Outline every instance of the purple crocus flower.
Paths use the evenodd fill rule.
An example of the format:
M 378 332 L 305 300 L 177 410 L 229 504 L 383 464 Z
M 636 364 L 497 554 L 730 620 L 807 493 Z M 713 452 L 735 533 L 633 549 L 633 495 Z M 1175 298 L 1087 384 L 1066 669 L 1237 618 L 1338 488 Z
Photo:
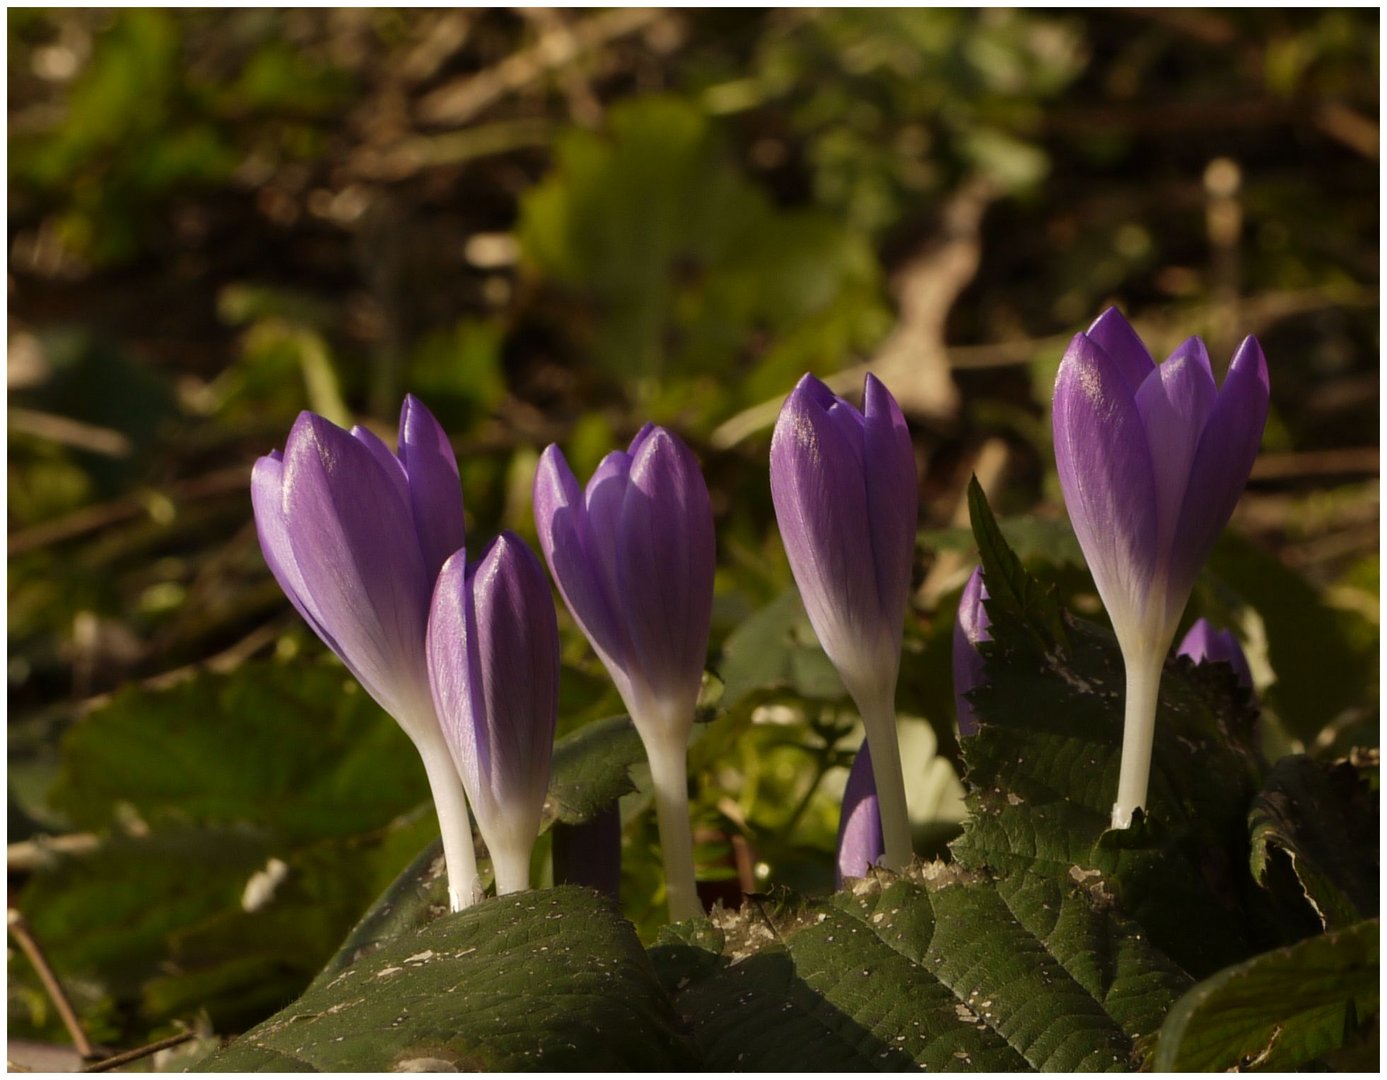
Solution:
M 1236 635 L 1230 630 L 1217 630 L 1206 618 L 1199 618 L 1191 627 L 1176 649 L 1177 655 L 1187 656 L 1196 663 L 1219 662 L 1228 664 L 1232 669 L 1239 684 L 1250 691 L 1254 689 L 1254 682 L 1246 656 Z
M 643 741 L 650 762 L 672 915 L 677 920 L 701 914 L 694 879 L 687 795 L 687 748 L 706 659 L 713 593 L 715 545 L 711 504 L 696 458 L 684 443 L 666 429 L 646 424 L 624 452 L 609 453 L 582 490 L 558 447 L 552 444 L 542 455 L 535 479 L 534 508 L 540 545 L 563 599 L 610 674 Z
M 443 565 L 433 597 L 427 632 L 428 673 L 434 701 L 446 739 L 493 862 L 499 895 L 529 888 L 529 866 L 548 786 L 558 702 L 559 646 L 557 625 L 549 582 L 537 558 L 516 535 L 502 532 L 479 562 L 468 566 L 465 551 L 459 551 Z
M 977 647 L 981 642 L 991 640 L 988 629 L 990 622 L 983 602 L 989 598 L 983 578 L 982 566 L 978 566 L 971 574 L 961 596 L 953 634 L 952 653 L 953 685 L 960 736 L 965 737 L 977 734 L 978 722 L 967 694 L 985 681 L 985 663 Z
M 835 870 L 835 889 L 842 889 L 844 878 L 863 877 L 884 853 L 881 816 L 869 748 L 865 741 L 854 759 L 845 787 L 838 834 Z
M 1217 387 L 1205 346 L 1197 337 L 1188 340 L 1158 366 L 1128 322 L 1111 308 L 1085 332 L 1075 336 L 1061 364 L 1054 393 L 1053 420 L 1057 466 L 1070 518 L 1122 648 L 1128 681 L 1122 767 L 1113 827 L 1124 828 L 1146 800 L 1153 726 L 1162 665 L 1197 574 L 1242 493 L 1257 452 L 1268 411 L 1269 384 L 1265 359 L 1256 338 L 1248 337 L 1236 352 L 1222 388 Z
M 815 633 L 861 712 L 875 760 L 888 867 L 903 868 L 912 856 L 896 728 L 894 699 L 899 667 L 904 615 L 910 582 L 918 506 L 916 470 L 912 443 L 901 411 L 885 386 L 870 373 L 865 380 L 862 412 L 834 394 L 812 375 L 805 375 L 787 399 L 776 424 L 770 449 L 770 480 L 774 505 L 787 556 Z
M 397 456 L 368 430 L 357 426 L 348 433 L 316 414 L 302 412 L 290 432 L 283 455 L 275 451 L 257 461 L 252 474 L 252 501 L 262 551 L 272 573 L 296 609 L 378 703 L 400 724 L 420 753 L 428 775 L 442 832 L 454 908 L 473 902 L 478 886 L 467 803 L 443 738 L 429 693 L 424 644 L 432 585 L 446 557 L 464 542 L 461 490 L 455 458 L 444 432 L 425 407 L 410 395 L 403 403 Z

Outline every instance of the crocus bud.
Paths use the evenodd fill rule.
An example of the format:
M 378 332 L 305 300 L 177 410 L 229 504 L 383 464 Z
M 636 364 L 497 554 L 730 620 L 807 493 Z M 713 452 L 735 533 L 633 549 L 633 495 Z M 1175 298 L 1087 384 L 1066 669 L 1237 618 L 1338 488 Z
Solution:
M 835 870 L 835 888 L 841 888 L 846 877 L 864 877 L 869 869 L 884 853 L 881 818 L 869 747 L 864 742 L 854 760 L 845 786 L 838 834 Z
M 977 647 L 981 642 L 990 640 L 988 629 L 990 621 L 983 603 L 988 597 L 981 566 L 975 568 L 966 585 L 961 596 L 953 634 L 952 653 L 953 684 L 960 735 L 966 737 L 977 733 L 978 722 L 966 694 L 985 681 L 985 663 Z
M 836 396 L 816 378 L 806 374 L 786 401 L 775 427 L 770 450 L 770 478 L 774 507 L 788 558 L 815 633 L 860 710 L 875 759 L 888 866 L 898 869 L 910 862 L 911 848 L 895 721 L 894 697 L 899 669 L 903 622 L 912 568 L 918 501 L 914 452 L 902 413 L 885 386 L 871 374 L 866 377 L 862 412 Z
M 712 512 L 707 489 L 694 455 L 676 436 L 662 428 L 646 424 L 627 449 L 607 454 L 583 491 L 558 447 L 551 444 L 542 455 L 535 479 L 534 506 L 539 542 L 563 599 L 610 674 L 645 745 L 651 768 L 672 913 L 676 919 L 701 914 L 694 882 L 687 795 L 687 746 L 701 685 L 710 628 L 715 556 Z
M 283 455 L 276 451 L 258 460 L 252 474 L 252 501 L 262 552 L 276 580 L 301 615 L 368 692 L 402 727 L 420 752 L 429 779 L 441 826 L 454 908 L 471 902 L 477 891 L 476 867 L 466 801 L 442 736 L 429 691 L 424 638 L 433 583 L 446 557 L 464 542 L 462 498 L 456 462 L 444 431 L 419 401 L 407 396 L 401 415 L 398 457 L 364 427 L 346 432 L 316 414 L 302 413 L 292 428 Z
M 1230 630 L 1218 630 L 1206 619 L 1200 618 L 1191 627 L 1176 649 L 1177 655 L 1187 656 L 1196 663 L 1219 662 L 1228 664 L 1232 669 L 1239 684 L 1250 691 L 1254 689 L 1253 677 L 1246 656 L 1236 635 Z
M 552 596 L 543 568 L 528 547 L 512 533 L 502 533 L 479 562 L 468 567 L 464 550 L 456 553 L 444 565 L 434 592 L 427 634 L 428 669 L 433 697 L 446 739 L 491 856 L 500 895 L 529 888 L 529 864 L 548 787 L 558 702 L 559 640 Z
M 1121 778 L 1113 815 L 1114 827 L 1126 827 L 1146 799 L 1154 721 L 1162 665 L 1194 581 L 1246 484 L 1267 417 L 1269 388 L 1265 357 L 1252 336 L 1239 347 L 1221 389 L 1216 385 L 1207 351 L 1198 337 L 1189 339 L 1158 366 L 1130 325 L 1115 309 L 1109 309 L 1085 332 L 1075 336 L 1060 366 L 1052 406 L 1057 467 L 1070 518 L 1123 652 L 1128 681 Z

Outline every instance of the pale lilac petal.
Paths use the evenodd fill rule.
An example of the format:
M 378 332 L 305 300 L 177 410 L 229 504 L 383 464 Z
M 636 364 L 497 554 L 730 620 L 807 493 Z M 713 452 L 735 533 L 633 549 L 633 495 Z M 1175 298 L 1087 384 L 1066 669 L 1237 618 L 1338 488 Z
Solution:
M 694 455 L 682 441 L 664 429 L 656 428 L 641 444 L 630 465 L 620 518 L 616 528 L 618 594 L 622 597 L 625 625 L 638 675 L 668 703 L 675 697 L 691 712 L 698 695 L 708 646 L 715 567 L 715 543 L 712 512 L 706 485 Z
M 1206 349 L 1198 338 L 1191 338 L 1149 375 L 1136 394 L 1136 407 L 1146 434 L 1155 482 L 1157 531 L 1156 548 L 1160 553 L 1170 550 L 1190 476 L 1191 464 L 1206 423 L 1218 395 Z
M 1132 326 L 1115 307 L 1109 307 L 1088 329 L 1086 336 L 1107 354 L 1131 394 L 1134 395 L 1156 365 L 1149 351 Z
M 516 536 L 503 532 L 478 564 L 466 568 L 464 552 L 449 559 L 439 577 L 428 629 L 429 676 L 438 713 L 468 795 L 489 845 L 497 834 L 533 839 L 538 833 L 541 809 L 547 792 L 558 701 L 558 634 L 549 586 L 538 560 Z
M 918 491 L 914 450 L 905 420 L 893 396 L 874 375 L 867 374 L 864 389 L 864 436 L 866 493 L 880 610 L 899 652 L 904 613 L 910 585 L 918 517 Z
M 807 375 L 785 401 L 773 434 L 770 453 L 770 478 L 773 501 L 785 549 L 811 622 L 822 646 L 839 670 L 856 669 L 877 648 L 883 622 L 870 539 L 866 482 L 855 450 L 840 424 L 833 421 L 822 404 L 818 381 Z
M 1269 384 L 1265 358 L 1256 339 L 1249 336 L 1238 350 L 1206 423 L 1191 465 L 1191 478 L 1180 511 L 1170 557 L 1171 593 L 1185 596 L 1242 494 L 1258 451 L 1268 412 Z
M 350 435 L 368 449 L 375 460 L 397 489 L 402 499 L 409 504 L 408 479 L 401 461 L 375 433 L 361 425 L 354 425 L 350 430 Z
M 552 444 L 542 453 L 534 484 L 534 515 L 540 546 L 566 606 L 614 677 L 628 662 L 629 652 L 625 632 L 595 551 L 598 543 L 593 535 L 582 492 L 560 449 Z M 615 547 L 615 537 L 608 540 Z
M 399 458 L 407 475 L 410 503 L 426 569 L 432 577 L 436 575 L 446 559 L 463 546 L 465 541 L 463 505 L 459 473 L 454 453 L 444 430 L 427 408 L 413 395 L 407 395 L 401 410 L 399 442 Z
M 612 451 L 604 457 L 590 478 L 585 490 L 584 499 L 590 530 L 589 554 L 594 561 L 594 572 L 598 573 L 608 594 L 615 597 L 620 595 L 618 585 L 618 540 L 622 510 L 627 491 L 632 460 L 631 454 L 621 451 Z M 643 444 L 649 436 L 644 430 L 636 437 Z
M 1239 683 L 1250 691 L 1254 685 L 1249 664 L 1240 643 L 1231 630 L 1218 630 L 1206 619 L 1200 618 L 1192 626 L 1177 648 L 1177 654 L 1189 657 L 1197 663 L 1218 662 L 1226 663 L 1232 668 Z
M 978 721 L 967 694 L 985 682 L 985 662 L 978 648 L 979 643 L 991 639 L 988 629 L 990 622 L 984 603 L 988 596 L 981 565 L 972 572 L 961 596 L 953 633 L 952 652 L 953 687 L 960 735 L 966 737 L 977 733 Z
M 302 582 L 302 599 L 320 626 L 332 628 L 337 650 L 372 696 L 401 723 L 409 726 L 421 714 L 420 701 L 426 703 L 423 643 L 431 583 L 423 565 L 408 506 L 396 478 L 388 472 L 365 441 L 312 414 L 302 414 L 289 435 L 283 460 L 284 526 Z
M 876 786 L 868 746 L 864 740 L 851 768 L 845 788 L 840 818 L 835 865 L 835 888 L 842 888 L 844 879 L 850 877 L 863 878 L 885 851 Z
M 258 460 L 253 468 L 251 488 L 254 518 L 263 556 L 275 579 L 295 608 L 321 640 L 340 656 L 341 650 L 332 635 L 320 622 L 308 604 L 303 578 L 294 556 L 285 520 L 283 502 L 283 455 L 276 450 Z
M 1115 624 L 1127 625 L 1141 618 L 1157 562 L 1157 524 L 1155 482 L 1146 437 L 1133 396 L 1109 356 L 1082 334 L 1075 336 L 1059 367 L 1053 403 L 1053 425 L 1056 462 L 1069 516 L 1101 596 Z

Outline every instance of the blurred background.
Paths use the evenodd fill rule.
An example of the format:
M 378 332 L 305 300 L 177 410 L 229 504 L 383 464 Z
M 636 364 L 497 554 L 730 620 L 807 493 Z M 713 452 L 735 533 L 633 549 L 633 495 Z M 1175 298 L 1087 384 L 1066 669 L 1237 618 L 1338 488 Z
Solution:
M 868 369 L 883 377 L 910 417 L 922 479 L 922 539 L 899 693 L 918 851 L 941 856 L 963 810 L 947 656 L 957 595 L 973 563 L 962 493 L 976 471 L 1017 548 L 1085 616 L 1103 618 L 1059 501 L 1047 416 L 1055 371 L 1068 338 L 1115 302 L 1162 357 L 1191 333 L 1206 337 L 1220 376 L 1243 334 L 1258 334 L 1271 364 L 1273 409 L 1253 479 L 1189 611 L 1238 630 L 1260 684 L 1265 752 L 1337 756 L 1378 743 L 1379 531 L 1379 15 L 1375 10 L 1098 12 L 529 10 L 11 11 L 8 17 L 9 226 L 8 321 L 9 907 L 67 989 L 87 1037 L 117 1050 L 190 1026 L 225 1034 L 246 1029 L 300 992 L 374 897 L 436 833 L 423 774 L 410 746 L 296 617 L 263 565 L 250 516 L 249 470 L 306 408 L 392 436 L 404 392 L 420 395 L 454 436 L 472 538 L 512 527 L 533 542 L 530 483 L 541 448 L 558 441 L 581 477 L 648 419 L 675 427 L 702 458 L 717 517 L 720 566 L 706 711 L 692 757 L 699 859 L 709 898 L 777 884 L 827 891 L 840 791 L 861 728 L 803 618 L 775 527 L 766 474 L 769 434 L 782 398 L 807 369 L 854 398 Z M 649 939 L 662 912 L 653 820 L 638 793 L 624 799 L 624 908 Z M 563 732 L 620 710 L 617 695 L 564 611 Z M 69 1046 L 64 1020 L 11 933 L 9 1037 Z

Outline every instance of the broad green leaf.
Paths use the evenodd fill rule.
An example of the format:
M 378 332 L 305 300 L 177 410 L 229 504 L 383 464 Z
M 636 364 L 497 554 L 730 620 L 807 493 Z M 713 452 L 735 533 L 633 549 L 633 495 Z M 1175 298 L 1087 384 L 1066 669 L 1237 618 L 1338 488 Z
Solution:
M 339 665 L 265 662 L 247 664 L 227 675 L 204 673 L 168 689 L 127 688 L 75 726 L 63 741 L 63 765 L 51 799 L 78 827 L 101 828 L 113 821 L 118 807 L 126 804 L 147 820 L 164 817 L 216 826 L 246 823 L 300 841 L 329 836 L 346 836 L 381 827 L 429 798 L 424 771 L 408 738 Z
M 817 641 L 797 589 L 791 589 L 743 621 L 725 640 L 717 669 L 725 685 L 721 704 L 731 708 L 757 690 L 792 690 L 802 697 L 824 700 L 837 700 L 845 695 L 841 680 Z
M 992 615 L 994 607 L 1004 607 L 1018 617 L 1018 625 L 1027 624 L 1035 631 L 1043 633 L 1052 642 L 1062 646 L 1065 640 L 1065 629 L 1059 615 L 1058 601 L 1053 586 L 1043 585 L 1027 573 L 1021 561 L 1010 548 L 988 505 L 980 484 L 974 476 L 970 481 L 968 492 L 970 516 L 991 599 L 987 609 Z
M 633 931 L 606 900 L 584 890 L 568 887 L 487 900 L 461 913 L 444 916 L 381 947 L 331 979 L 317 983 L 301 999 L 199 1064 L 204 1071 L 384 1071 L 417 1070 L 425 1060 L 455 1070 L 667 1070 L 692 1068 L 696 1062 Z
M 591 722 L 557 741 L 554 750 L 546 817 L 568 824 L 579 824 L 590 820 L 621 797 L 634 789 L 629 773 L 631 767 L 645 761 L 644 746 L 629 717 L 622 715 Z
M 828 899 L 753 898 L 736 914 L 716 913 L 714 927 L 680 926 L 665 932 L 652 955 L 709 1068 L 720 1070 L 896 1070 L 905 1068 L 991 1070 L 1124 1070 L 1138 1063 L 1140 1043 L 1154 1031 L 1166 1009 L 1190 983 L 1187 976 L 1153 949 L 1138 928 L 1116 916 L 1100 888 L 1022 875 L 998 883 L 988 875 L 936 863 L 916 867 L 905 877 L 879 873 Z
M 1268 705 L 1274 708 L 1288 729 L 1307 744 L 1346 707 L 1376 705 L 1378 632 L 1362 615 L 1330 607 L 1311 583 L 1271 555 L 1230 533 L 1222 538 L 1210 558 L 1209 571 L 1216 581 L 1255 608 L 1266 627 L 1269 661 L 1277 680 L 1267 693 Z
M 1374 919 L 1269 952 L 1222 971 L 1194 987 L 1177 1002 L 1161 1027 L 1152 1066 L 1158 1071 L 1289 1070 L 1346 1045 L 1358 1029 L 1379 1013 L 1379 922 Z
M 1379 892 L 1377 797 L 1359 777 L 1357 770 L 1349 763 L 1327 766 L 1299 754 L 1278 761 L 1256 799 L 1250 815 L 1252 872 L 1260 883 L 1270 888 L 1278 853 L 1286 859 L 1296 882 L 1323 929 L 1341 929 L 1378 914 Z

